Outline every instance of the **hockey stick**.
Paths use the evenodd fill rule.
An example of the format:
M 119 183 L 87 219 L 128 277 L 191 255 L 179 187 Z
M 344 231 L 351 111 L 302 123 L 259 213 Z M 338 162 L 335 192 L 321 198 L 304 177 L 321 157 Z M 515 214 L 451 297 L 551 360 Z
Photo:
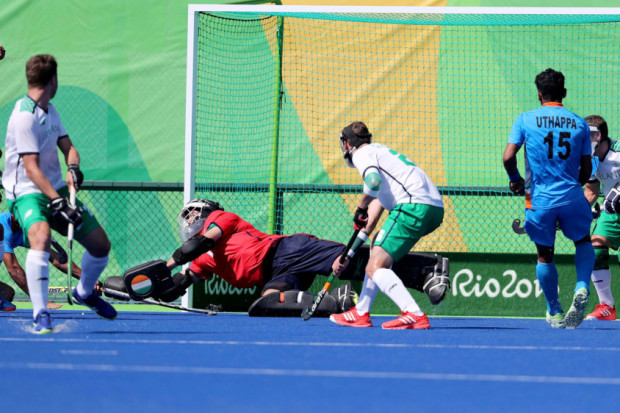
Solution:
M 73 305 L 72 294 L 71 278 L 72 274 L 72 247 L 74 235 L 74 224 L 69 222 L 68 229 L 68 233 L 67 235 L 69 252 L 68 253 L 67 282 L 68 287 L 67 296 L 67 300 L 70 305 Z M 70 198 L 69 202 L 72 207 L 75 207 L 76 201 L 76 189 L 74 185 L 70 185 L 69 190 L 70 194 Z
M 158 301 L 146 298 L 140 301 L 136 301 L 137 303 L 153 305 L 157 305 L 182 311 L 193 312 L 208 315 L 216 315 L 217 313 L 213 311 L 205 309 L 188 308 L 181 306 L 176 305 Z M 126 300 L 131 300 L 129 294 L 119 291 L 104 288 L 103 290 L 106 295 Z
M 324 285 L 322 289 L 318 292 L 310 309 L 306 308 L 304 310 L 302 313 L 302 318 L 304 321 L 308 321 L 316 310 L 321 301 L 329 289 L 333 280 L 334 276 L 333 272 L 331 272 L 326 283 Z M 341 264 L 344 263 L 346 257 L 349 250 L 353 244 L 357 236 L 361 229 L 360 227 L 359 229 L 355 229 L 353 234 L 347 245 L 341 255 L 339 260 Z

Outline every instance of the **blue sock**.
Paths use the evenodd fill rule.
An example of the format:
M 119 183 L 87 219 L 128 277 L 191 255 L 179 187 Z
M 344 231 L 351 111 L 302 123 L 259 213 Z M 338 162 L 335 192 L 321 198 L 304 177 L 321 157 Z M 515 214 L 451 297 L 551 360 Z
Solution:
M 536 275 L 547 302 L 547 311 L 552 315 L 563 312 L 559 301 L 558 290 L 558 275 L 556 267 L 554 263 L 544 263 L 538 262 L 536 268 Z
M 595 254 L 593 246 L 590 242 L 583 242 L 576 244 L 575 261 L 577 276 L 577 281 L 575 291 L 579 290 L 581 288 L 585 288 L 589 291 L 590 279 L 595 260 Z

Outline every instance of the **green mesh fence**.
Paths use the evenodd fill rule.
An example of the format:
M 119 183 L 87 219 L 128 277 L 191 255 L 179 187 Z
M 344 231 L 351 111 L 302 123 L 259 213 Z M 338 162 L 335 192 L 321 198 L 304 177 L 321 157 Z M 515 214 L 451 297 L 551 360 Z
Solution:
M 509 194 L 501 157 L 514 120 L 519 113 L 539 107 L 534 82 L 535 75 L 549 67 L 565 73 L 568 91 L 565 106 L 580 115 L 601 114 L 614 129 L 620 120 L 614 106 L 620 75 L 620 15 L 454 15 L 288 13 L 284 10 L 273 15 L 249 13 L 199 13 L 196 74 L 196 153 L 195 194 L 219 200 L 227 210 L 237 213 L 263 231 L 283 233 L 306 232 L 344 243 L 352 230 L 351 218 L 361 191 L 361 177 L 343 163 L 338 142 L 339 130 L 354 120 L 367 122 L 376 142 L 383 143 L 410 157 L 427 172 L 442 192 L 447 214 L 441 228 L 418 243 L 417 251 L 492 253 L 533 253 L 529 238 L 512 233 L 511 224 L 515 218 L 523 218 L 524 200 Z M 573 253 L 573 245 L 562 238 L 556 246 L 557 253 Z M 522 152 L 518 161 L 523 172 Z
M 180 244 L 177 229 L 176 217 L 183 204 L 183 183 L 85 181 L 83 187 L 78 193 L 78 198 L 94 212 L 101 225 L 105 230 L 112 244 L 109 263 L 101 277 L 102 281 L 110 275 L 120 275 L 127 269 L 150 260 L 159 259 L 167 260 Z M 66 287 L 66 275 L 50 265 L 50 287 Z M 0 280 L 9 284 L 15 288 L 17 299 L 25 299 L 26 295 L 21 291 L 11 279 L 4 265 L 0 270 Z M 79 266 L 84 249 L 79 243 L 74 242 L 74 261 Z M 20 247 L 15 250 L 16 258 L 24 268 L 27 249 Z M 67 240 L 54 232 L 53 235 L 63 248 L 67 249 Z M 50 294 L 50 299 L 64 301 L 66 295 Z M 7 211 L 3 209 L 0 213 Z

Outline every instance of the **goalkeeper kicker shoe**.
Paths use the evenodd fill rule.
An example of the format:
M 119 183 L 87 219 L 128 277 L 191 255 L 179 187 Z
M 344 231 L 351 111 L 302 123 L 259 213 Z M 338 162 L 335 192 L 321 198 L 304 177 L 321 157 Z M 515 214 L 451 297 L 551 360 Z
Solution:
M 591 313 L 586 316 L 586 320 L 593 320 L 612 321 L 617 319 L 616 311 L 615 307 L 616 306 L 612 307 L 604 303 L 602 303 L 595 306 L 595 310 Z
M 83 298 L 79 297 L 76 289 L 73 289 L 72 295 L 76 303 L 88 307 L 98 315 L 99 317 L 110 320 L 114 320 L 117 316 L 117 312 L 112 305 L 103 300 L 94 290 L 89 297 Z
M 339 287 L 334 290 L 330 293 L 336 300 L 339 310 L 341 313 L 345 312 L 349 310 L 357 304 L 359 297 L 357 293 L 353 289 L 350 282 L 345 284 Z
M 383 329 L 399 330 L 406 329 L 430 329 L 430 323 L 425 313 L 420 316 L 418 316 L 412 313 L 404 312 L 399 318 L 383 323 L 382 326 Z
M 582 287 L 575 292 L 572 305 L 566 314 L 564 320 L 565 327 L 569 329 L 573 329 L 580 325 L 584 318 L 585 310 L 587 306 L 588 302 L 588 297 L 589 293 L 586 288 Z
M 565 316 L 564 313 L 558 313 L 552 316 L 548 311 L 546 314 L 546 320 L 549 325 L 553 328 L 565 328 L 564 321 Z
M 37 334 L 47 334 L 52 333 L 52 325 L 51 318 L 48 312 L 40 312 L 36 317 L 33 323 L 34 329 Z
M 330 321 L 344 326 L 357 327 L 372 327 L 372 323 L 370 319 L 370 314 L 359 315 L 355 306 L 352 309 L 346 312 L 339 314 L 332 314 L 330 317 Z

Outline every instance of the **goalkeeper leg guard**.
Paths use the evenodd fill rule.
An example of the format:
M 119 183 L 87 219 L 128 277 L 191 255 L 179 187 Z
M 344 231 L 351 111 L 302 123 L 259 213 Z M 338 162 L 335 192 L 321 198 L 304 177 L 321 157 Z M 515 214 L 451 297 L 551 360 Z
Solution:
M 300 317 L 304 309 L 311 306 L 315 298 L 314 294 L 302 291 L 294 290 L 283 292 L 274 292 L 263 296 L 256 300 L 250 307 L 248 311 L 249 316 L 254 317 Z M 340 312 L 335 298 L 331 295 L 327 294 L 320 303 L 317 309 L 313 314 L 313 317 L 329 317 L 331 314 Z
M 350 282 L 335 289 L 329 293 L 337 300 L 338 309 L 340 313 L 347 311 L 351 308 L 357 304 L 359 296 L 352 287 Z

